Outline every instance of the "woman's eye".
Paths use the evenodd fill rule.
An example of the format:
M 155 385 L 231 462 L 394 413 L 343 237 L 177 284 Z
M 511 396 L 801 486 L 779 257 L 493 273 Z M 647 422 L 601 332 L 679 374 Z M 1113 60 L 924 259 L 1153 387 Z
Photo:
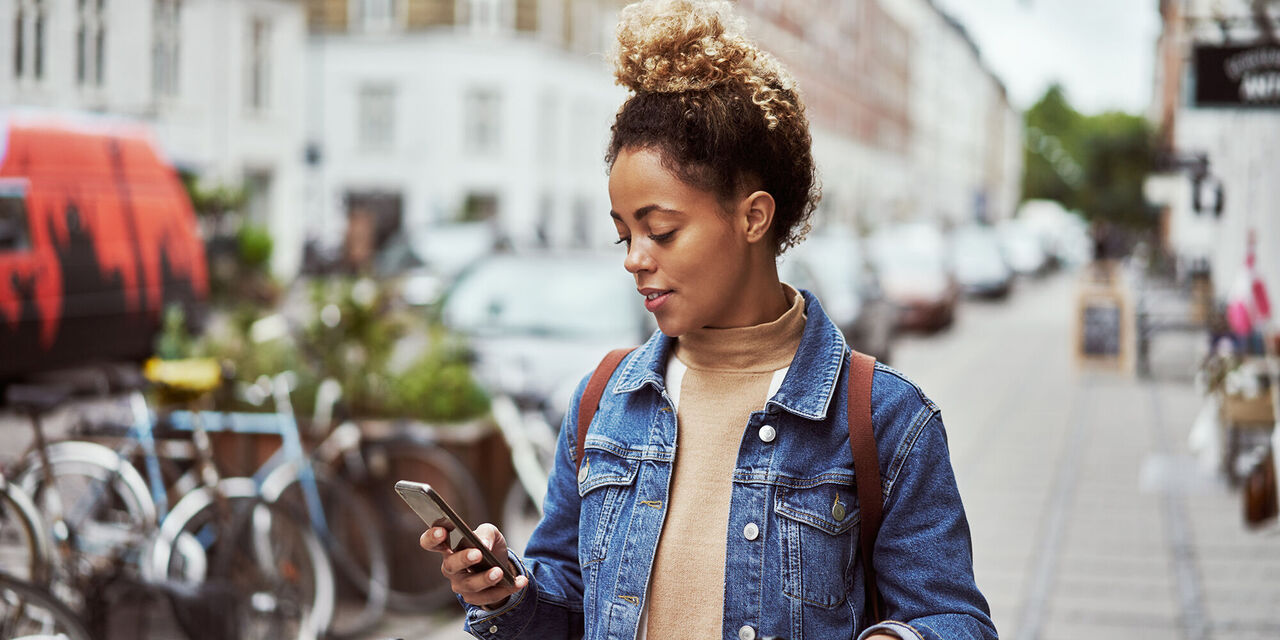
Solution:
M 614 244 L 624 244 L 628 246 L 630 242 L 630 238 L 628 237 L 622 237 L 617 240 Z
M 662 243 L 670 240 L 675 234 L 675 230 L 674 230 L 661 234 L 652 234 L 648 237 L 655 242 Z

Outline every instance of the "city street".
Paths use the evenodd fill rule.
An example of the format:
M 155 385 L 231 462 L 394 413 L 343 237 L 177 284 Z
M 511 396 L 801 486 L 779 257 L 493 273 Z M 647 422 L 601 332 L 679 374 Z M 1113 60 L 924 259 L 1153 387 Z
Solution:
M 1105 638 L 1263 639 L 1280 637 L 1280 537 L 1247 533 L 1241 523 L 1239 495 L 1199 469 L 1187 449 L 1187 434 L 1201 400 L 1189 381 L 1197 352 L 1191 338 L 1165 337 L 1153 347 L 1154 381 L 1139 381 L 1125 374 L 1078 371 L 1071 349 L 1075 275 L 1061 274 L 1039 282 L 1023 283 L 1006 304 L 965 304 L 953 328 L 933 336 L 910 336 L 899 343 L 895 365 L 918 382 L 943 409 L 958 479 L 973 531 L 977 581 L 988 597 L 1001 637 L 1015 640 Z M 393 617 L 375 637 L 420 637 L 427 625 L 421 618 Z M 433 640 L 463 638 L 458 620 L 433 620 Z

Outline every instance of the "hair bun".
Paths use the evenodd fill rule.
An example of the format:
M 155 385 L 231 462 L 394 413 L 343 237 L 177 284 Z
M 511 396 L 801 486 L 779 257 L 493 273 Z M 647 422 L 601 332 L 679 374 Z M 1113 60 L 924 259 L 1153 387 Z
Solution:
M 783 112 L 794 103 L 793 80 L 773 57 L 757 48 L 745 35 L 745 20 L 734 14 L 732 5 L 727 0 L 643 0 L 622 8 L 617 31 L 616 82 L 635 92 L 672 93 L 705 90 L 731 83 L 737 83 L 761 109 L 770 129 L 777 125 L 777 103 L 784 102 Z

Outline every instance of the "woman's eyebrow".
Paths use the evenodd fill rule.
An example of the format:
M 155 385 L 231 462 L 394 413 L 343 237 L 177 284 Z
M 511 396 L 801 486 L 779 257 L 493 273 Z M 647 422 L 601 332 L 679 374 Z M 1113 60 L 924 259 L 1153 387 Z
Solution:
M 682 211 L 668 208 L 655 204 L 650 204 L 636 210 L 633 214 L 635 221 L 640 221 L 650 213 L 655 211 L 680 215 L 684 215 Z M 617 220 L 622 221 L 621 217 L 617 212 L 610 210 L 610 216 Z

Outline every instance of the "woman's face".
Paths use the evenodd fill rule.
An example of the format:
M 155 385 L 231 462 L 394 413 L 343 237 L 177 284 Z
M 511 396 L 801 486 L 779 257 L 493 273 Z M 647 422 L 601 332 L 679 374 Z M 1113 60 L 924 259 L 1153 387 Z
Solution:
M 638 291 L 664 334 L 675 337 L 697 328 L 744 326 L 743 302 L 752 296 L 744 295 L 750 285 L 751 270 L 747 268 L 752 248 L 746 217 L 727 211 L 714 193 L 689 186 L 662 166 L 658 153 L 645 149 L 627 149 L 618 153 L 610 174 L 609 187 L 613 218 L 620 242 L 628 248 L 623 266 L 634 275 Z

